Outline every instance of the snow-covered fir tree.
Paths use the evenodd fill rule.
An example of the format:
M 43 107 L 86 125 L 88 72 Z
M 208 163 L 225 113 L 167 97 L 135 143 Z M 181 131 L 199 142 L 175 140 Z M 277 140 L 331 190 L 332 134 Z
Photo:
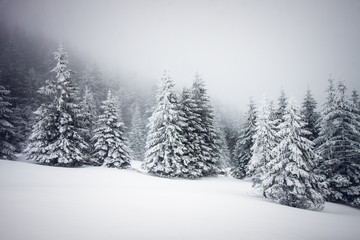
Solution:
M 15 131 L 14 126 L 11 122 L 12 109 L 10 108 L 11 104 L 10 102 L 9 95 L 10 91 L 5 89 L 6 88 L 0 85 L 0 158 L 11 159 L 15 159 L 15 156 L 16 148 L 13 142 L 15 139 Z
M 320 130 L 317 138 L 314 141 L 316 145 L 316 150 L 320 156 L 324 159 L 329 159 L 333 151 L 327 143 L 326 145 L 327 140 L 331 138 L 331 135 L 333 131 L 333 120 L 331 117 L 336 108 L 336 90 L 334 84 L 334 80 L 329 78 L 329 85 L 326 90 L 327 94 L 326 102 L 325 103 L 318 122 L 316 127 Z
M 201 117 L 196 113 L 194 111 L 196 105 L 192 97 L 192 93 L 190 89 L 184 88 L 181 95 L 180 106 L 180 114 L 186 122 L 182 127 L 184 138 L 182 138 L 183 143 L 184 147 L 182 158 L 187 172 L 184 173 L 184 177 L 190 178 L 194 178 L 201 177 L 202 173 L 201 168 L 197 165 L 196 150 L 196 143 L 200 141 L 200 137 L 195 131 L 194 125 L 196 125 L 198 120 Z
M 328 192 L 326 199 L 330 201 L 346 203 L 355 206 L 360 206 L 360 150 L 359 115 L 353 109 L 346 95 L 346 87 L 343 82 L 338 82 L 337 95 L 332 79 L 329 83 L 327 101 L 320 122 L 320 131 L 319 136 L 316 140 L 317 146 L 317 151 L 323 158 L 320 170 L 326 177 L 328 185 Z
M 275 114 L 277 119 L 278 124 L 280 124 L 283 120 L 282 116 L 284 115 L 287 104 L 287 98 L 284 90 L 282 89 L 280 93 L 280 95 L 278 99 L 278 107 Z
M 94 99 L 93 94 L 87 86 L 85 88 L 83 97 L 81 102 L 80 103 L 81 110 L 79 123 L 81 128 L 81 134 L 84 140 L 88 143 L 88 147 L 84 153 L 86 155 L 87 159 L 87 163 L 91 164 L 90 159 L 88 159 L 88 158 L 92 151 L 93 147 L 91 143 L 91 139 L 93 136 L 93 130 L 94 130 L 97 113 L 96 106 Z
M 50 165 L 56 165 L 56 162 L 50 162 L 50 155 L 52 153 L 48 151 L 48 145 L 53 142 L 56 137 L 58 132 L 57 127 L 55 115 L 52 114 L 55 112 L 54 104 L 50 103 L 46 104 L 44 103 L 34 112 L 35 118 L 35 124 L 32 129 L 31 134 L 29 137 L 29 141 L 28 145 L 25 150 L 27 154 L 27 159 Z M 54 83 L 51 81 L 46 81 L 49 85 Z M 38 91 L 41 93 L 44 88 L 42 88 Z
M 360 101 L 358 92 L 355 90 L 352 91 L 351 100 L 351 104 L 353 111 L 360 111 Z
M 279 119 L 278 121 L 276 111 L 274 104 L 275 103 L 271 100 L 268 100 L 268 104 L 267 102 L 268 107 L 267 107 L 270 114 L 269 117 L 270 120 L 274 121 L 274 124 L 278 124 L 279 123 Z
M 254 143 L 254 139 L 253 138 L 256 132 L 256 107 L 254 102 L 252 98 L 250 98 L 249 109 L 246 116 L 246 121 L 241 128 L 240 133 L 237 139 L 234 150 L 233 155 L 234 160 L 234 165 L 231 171 L 231 175 L 236 178 L 241 179 L 246 176 L 247 166 L 252 156 L 252 147 Z
M 102 102 L 102 107 L 103 113 L 99 115 L 96 124 L 94 131 L 94 135 L 92 139 L 93 144 L 94 148 L 91 161 L 100 165 L 108 167 L 117 168 L 126 168 L 130 166 L 130 161 L 129 150 L 125 136 L 125 127 L 118 113 L 118 110 L 115 105 L 115 100 L 110 91 L 108 91 L 107 99 Z
M 222 171 L 221 167 L 220 158 L 220 152 L 221 148 L 219 139 L 219 135 L 216 131 L 215 126 L 215 120 L 212 107 L 210 103 L 209 97 L 206 90 L 204 81 L 202 79 L 197 73 L 195 79 L 192 86 L 191 92 L 191 96 L 193 103 L 193 108 L 192 110 L 195 116 L 197 117 L 193 119 L 192 127 L 194 130 L 194 135 L 195 137 L 192 141 L 194 151 L 194 155 L 197 166 L 196 168 L 201 170 L 202 176 L 206 176 L 220 173 Z
M 84 157 L 83 153 L 87 146 L 79 132 L 79 120 L 80 106 L 74 101 L 78 90 L 73 86 L 72 71 L 67 67 L 68 63 L 68 56 L 61 44 L 56 53 L 54 53 L 57 64 L 51 72 L 55 74 L 55 79 L 47 81 L 47 85 L 39 90 L 39 92 L 49 97 L 52 101 L 42 104 L 36 111 L 36 123 L 29 138 L 29 143 L 26 150 L 28 159 L 36 161 L 43 164 L 72 167 L 84 164 Z
M 324 202 L 322 195 L 317 189 L 318 182 L 322 179 L 314 174 L 313 170 L 317 163 L 318 157 L 313 150 L 313 142 L 306 138 L 306 135 L 311 134 L 304 128 L 306 124 L 302 119 L 299 108 L 290 100 L 285 109 L 282 122 L 279 125 L 278 135 L 281 140 L 273 150 L 272 159 L 266 165 L 264 174 L 260 178 L 263 195 L 267 198 L 281 204 L 299 208 L 318 210 L 322 209 Z
M 308 139 L 312 141 L 317 138 L 318 134 L 319 131 L 317 127 L 317 123 L 319 119 L 320 116 L 318 112 L 316 112 L 316 106 L 317 104 L 310 90 L 311 89 L 308 89 L 302 103 L 301 115 L 305 118 L 303 119 L 306 123 L 305 129 L 311 133 L 307 136 Z
M 360 121 L 360 101 L 358 92 L 355 90 L 352 91 L 352 92 L 350 104 L 351 106 L 351 110 L 357 118 L 357 119 L 353 120 L 359 123 Z M 356 130 L 360 133 L 360 129 Z
M 149 119 L 148 127 L 149 131 L 147 136 L 145 158 L 142 167 L 149 172 L 159 176 L 170 177 L 182 177 L 187 175 L 187 169 L 183 162 L 184 146 L 183 142 L 185 137 L 182 129 L 185 125 L 185 122 L 180 113 L 180 109 L 177 97 L 174 91 L 174 85 L 170 77 L 166 71 L 161 80 L 161 85 L 157 94 L 157 102 L 154 111 Z
M 276 124 L 277 120 L 272 118 L 274 114 L 273 112 L 272 103 L 268 101 L 264 101 L 258 110 L 257 115 L 255 126 L 255 133 L 253 136 L 253 140 L 254 142 L 252 148 L 251 147 L 252 155 L 250 161 L 249 161 L 246 175 L 251 177 L 253 184 L 255 188 L 261 187 L 261 179 L 266 172 L 265 165 L 271 161 L 274 157 L 273 154 L 273 150 L 276 146 L 279 141 Z
M 131 151 L 131 156 L 133 160 L 142 161 L 143 161 L 145 149 L 145 141 L 146 137 L 144 125 L 143 120 L 143 116 L 140 109 L 139 103 L 136 102 L 134 108 L 131 121 L 131 126 L 129 134 L 129 144 Z

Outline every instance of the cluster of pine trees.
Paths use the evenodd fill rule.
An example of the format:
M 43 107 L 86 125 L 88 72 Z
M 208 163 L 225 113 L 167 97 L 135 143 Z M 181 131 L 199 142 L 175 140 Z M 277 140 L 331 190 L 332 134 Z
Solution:
M 79 90 L 75 85 L 73 79 L 73 73 L 68 67 L 68 56 L 63 47 L 61 45 L 55 54 L 55 66 L 51 71 L 54 76 L 51 80 L 46 80 L 46 85 L 40 88 L 39 93 L 43 94 L 46 99 L 35 112 L 35 122 L 28 140 L 28 144 L 25 150 L 28 159 L 36 161 L 40 163 L 49 165 L 73 167 L 85 164 L 102 165 L 121 168 L 129 166 L 129 157 L 126 142 L 124 138 L 124 126 L 115 106 L 115 101 L 110 92 L 109 92 L 106 100 L 102 102 L 103 113 L 98 116 L 96 121 L 94 118 L 93 106 L 96 106 L 92 102 L 94 98 L 87 87 L 82 102 L 79 98 Z M 9 146 L 8 151 L 13 150 Z
M 0 131 L 5 133 L 0 135 L 0 144 L 7 142 L 12 144 L 12 153 L 0 154 L 2 158 L 14 159 L 14 154 L 22 152 L 25 147 L 33 125 L 35 124 L 35 116 L 34 111 L 44 102 L 48 100 L 47 96 L 38 92 L 39 88 L 46 84 L 46 80 L 51 78 L 52 73 L 49 70 L 53 68 L 55 64 L 51 41 L 47 41 L 43 36 L 35 36 L 25 32 L 20 29 L 9 29 L 0 22 L 0 28 L 2 33 L 0 36 L 0 84 L 2 91 L 1 101 L 6 102 L 7 110 L 0 110 L 7 113 L 0 118 L 7 121 L 7 130 L 3 126 Z M 73 65 L 80 69 L 78 61 L 74 61 Z M 80 83 L 83 79 L 81 76 L 76 83 Z M 92 85 L 88 81 L 87 85 Z
M 184 88 L 180 96 L 174 92 L 174 83 L 166 71 L 162 78 L 161 83 L 157 95 L 156 104 L 153 112 L 149 120 L 148 127 L 149 131 L 147 136 L 146 143 L 145 161 L 143 163 L 143 168 L 149 172 L 160 176 L 194 178 L 216 174 L 220 172 L 222 168 L 222 158 L 221 149 L 223 149 L 224 144 L 219 137 L 212 108 L 209 101 L 204 82 L 199 75 L 196 75 L 191 89 Z
M 257 110 L 254 103 L 251 99 L 246 120 L 241 129 L 233 152 L 234 164 L 231 172 L 233 176 L 240 179 L 250 176 L 254 187 L 260 190 L 264 197 L 285 205 L 316 210 L 321 209 L 325 200 L 343 203 L 360 207 L 360 119 L 359 110 L 360 102 L 357 92 L 353 91 L 351 98 L 347 97 L 345 82 L 339 81 L 336 88 L 333 80 L 329 80 L 329 86 L 327 90 L 327 100 L 321 113 L 316 112 L 316 102 L 309 89 L 306 94 L 301 107 L 297 106 L 294 100 L 286 98 L 284 91 L 280 95 L 277 110 L 271 101 L 264 101 Z
M 61 45 L 54 54 L 54 66 L 49 75 L 50 80 L 46 80 L 43 86 L 39 88 L 38 92 L 42 97 L 42 102 L 35 111 L 25 150 L 28 159 L 44 164 L 68 167 L 76 167 L 84 164 L 93 165 L 102 165 L 110 167 L 124 168 L 130 166 L 130 159 L 143 160 L 143 168 L 149 172 L 160 176 L 194 178 L 220 173 L 229 160 L 229 156 L 224 135 L 215 119 L 203 80 L 197 74 L 191 89 L 185 88 L 180 95 L 174 92 L 174 85 L 169 75 L 165 72 L 158 91 L 155 102 L 150 111 L 147 138 L 145 131 L 142 110 L 137 101 L 134 105 L 130 123 L 131 130 L 127 133 L 119 110 L 123 102 L 109 91 L 106 99 L 102 100 L 102 88 L 98 86 L 99 74 L 90 74 L 87 69 L 79 80 L 74 79 L 74 73 L 68 66 L 68 55 Z M 6 133 L 1 141 L 3 148 L 1 157 L 15 159 L 16 148 L 13 144 L 15 140 L 15 128 L 11 123 L 11 103 L 7 100 L 9 91 L 1 87 L 1 122 Z M 81 84 L 83 91 L 77 88 Z
M 53 100 L 54 94 L 47 91 L 50 86 L 47 80 L 53 79 L 51 84 L 56 83 L 55 78 L 56 73 L 52 70 L 57 63 L 53 53 L 55 44 L 42 36 L 33 35 L 20 29 L 10 30 L 0 23 L 1 34 L 0 39 L 0 158 L 15 159 L 15 154 L 23 152 L 27 145 L 34 126 L 37 122 L 40 106 Z M 101 72 L 99 67 L 88 58 L 84 59 L 72 54 L 71 69 L 75 69 L 72 74 L 71 83 L 74 87 L 79 85 L 72 97 L 77 105 L 75 111 L 81 109 L 81 113 L 77 114 L 76 120 L 81 123 L 81 128 L 76 130 L 87 144 L 91 143 L 97 117 L 103 112 L 102 103 L 107 97 L 107 89 L 111 89 L 115 105 L 123 123 L 127 126 L 125 135 L 129 138 L 128 144 L 131 148 L 129 152 L 131 158 L 137 159 L 144 154 L 145 128 L 146 127 L 144 110 L 152 106 L 153 95 L 139 94 L 139 90 L 126 84 L 118 75 L 106 75 Z M 93 149 L 92 144 L 87 149 Z M 89 156 L 85 162 L 89 162 Z M 90 154 L 85 151 L 86 156 Z
M 95 121 L 92 102 L 94 98 L 87 87 L 82 101 L 79 100 L 79 92 L 73 81 L 73 73 L 68 67 L 68 56 L 61 44 L 55 55 L 56 65 L 51 71 L 55 75 L 53 79 L 46 81 L 46 86 L 40 88 L 39 92 L 49 98 L 48 101 L 42 104 L 35 112 L 36 117 L 34 126 L 31 132 L 28 145 L 26 149 L 28 159 L 36 161 L 40 163 L 49 165 L 73 167 L 85 164 L 100 165 L 111 167 L 124 168 L 130 165 L 129 152 L 125 138 L 124 125 L 115 106 L 115 100 L 110 91 L 108 92 L 107 99 L 103 101 L 101 107 L 103 111 Z

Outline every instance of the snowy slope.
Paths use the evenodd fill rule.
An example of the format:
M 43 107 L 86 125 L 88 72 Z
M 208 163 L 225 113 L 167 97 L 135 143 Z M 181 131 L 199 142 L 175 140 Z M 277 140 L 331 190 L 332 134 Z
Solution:
M 66 168 L 44 166 L 31 163 L 0 160 L 0 239 L 8 240 L 17 239 L 37 240 L 92 239 L 182 239 L 257 239 L 291 240 L 304 239 L 324 240 L 339 239 L 345 240 L 356 239 L 360 236 L 360 210 L 336 204 L 326 203 L 325 209 L 321 212 L 297 209 L 271 203 L 254 193 L 249 182 L 223 177 L 194 180 L 165 179 L 144 174 L 134 169 L 121 170 L 98 167 Z M 139 167 L 138 163 L 132 164 Z

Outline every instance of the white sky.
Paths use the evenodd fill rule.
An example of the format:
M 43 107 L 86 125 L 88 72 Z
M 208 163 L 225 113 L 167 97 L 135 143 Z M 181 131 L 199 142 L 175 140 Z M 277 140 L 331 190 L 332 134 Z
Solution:
M 250 95 L 259 101 L 264 95 L 277 99 L 281 88 L 301 101 L 307 87 L 311 88 L 317 99 L 322 100 L 330 73 L 337 79 L 345 80 L 350 90 L 355 88 L 360 90 L 360 1 L 299 1 L 265 1 L 195 0 L 191 1 L 185 0 L 114 1 L 69 0 L 61 1 L 30 0 L 26 1 L 5 1 L 6 13 L 11 21 L 21 24 L 31 31 L 40 31 L 55 39 L 59 39 L 91 57 L 98 59 L 99 64 L 127 76 L 129 80 L 143 83 L 160 79 L 164 68 L 168 70 L 178 86 L 190 85 L 197 70 L 206 80 L 209 91 L 213 98 L 230 105 L 245 109 Z

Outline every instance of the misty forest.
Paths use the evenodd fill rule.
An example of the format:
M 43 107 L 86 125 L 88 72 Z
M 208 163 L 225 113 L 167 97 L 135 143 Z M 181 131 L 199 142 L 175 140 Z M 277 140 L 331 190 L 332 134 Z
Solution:
M 66 239 L 209 239 L 239 239 L 241 234 L 246 239 L 278 239 L 281 235 L 288 239 L 356 239 L 359 233 L 357 225 L 360 219 L 360 99 L 358 90 L 341 78 L 331 77 L 320 79 L 323 96 L 318 97 L 305 81 L 300 99 L 283 87 L 278 89 L 275 96 L 265 92 L 262 98 L 246 95 L 247 101 L 236 101 L 231 104 L 245 107 L 239 114 L 231 114 L 228 107 L 217 102 L 208 89 L 206 71 L 192 72 L 192 79 L 183 80 L 188 84 L 178 84 L 177 75 L 172 73 L 172 69 L 156 69 L 158 76 L 155 82 L 141 87 L 121 74 L 121 69 L 116 73 L 109 71 L 96 58 L 84 57 L 68 41 L 31 33 L 21 26 L 10 26 L 4 21 L 0 26 L 0 160 L 0 210 L 5 213 L 0 215 L 0 239 Z M 12 225 L 19 221 L 21 225 L 30 221 L 30 225 L 19 231 Z

